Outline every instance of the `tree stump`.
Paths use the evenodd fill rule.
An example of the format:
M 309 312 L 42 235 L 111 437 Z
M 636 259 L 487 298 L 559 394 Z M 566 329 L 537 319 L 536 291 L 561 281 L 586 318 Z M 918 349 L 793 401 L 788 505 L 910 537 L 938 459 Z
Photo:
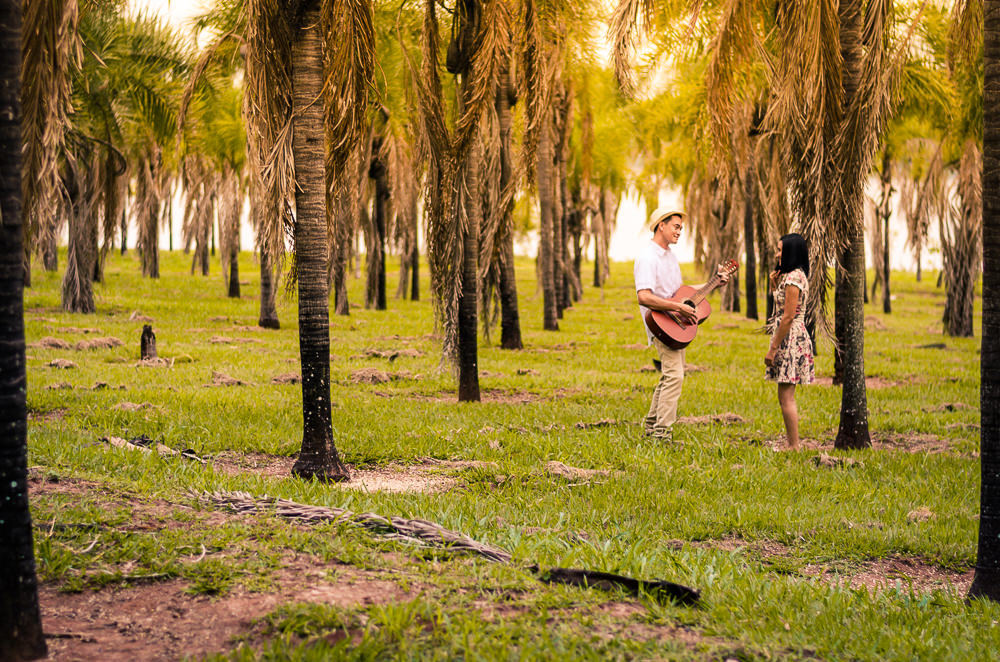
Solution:
M 140 359 L 144 361 L 147 360 L 157 358 L 156 339 L 151 325 L 145 323 L 140 340 Z

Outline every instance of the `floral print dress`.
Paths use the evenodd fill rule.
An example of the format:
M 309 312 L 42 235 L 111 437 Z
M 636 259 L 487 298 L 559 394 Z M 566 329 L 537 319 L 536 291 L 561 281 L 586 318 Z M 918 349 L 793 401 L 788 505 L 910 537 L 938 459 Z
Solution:
M 777 331 L 785 306 L 785 297 L 786 287 L 790 285 L 800 290 L 798 307 L 787 336 L 775 353 L 772 365 L 766 367 L 765 378 L 779 383 L 806 384 L 814 381 L 814 362 L 813 347 L 805 325 L 805 303 L 808 299 L 808 280 L 802 269 L 797 269 L 781 277 L 774 293 L 774 313 L 768 324 L 772 338 Z

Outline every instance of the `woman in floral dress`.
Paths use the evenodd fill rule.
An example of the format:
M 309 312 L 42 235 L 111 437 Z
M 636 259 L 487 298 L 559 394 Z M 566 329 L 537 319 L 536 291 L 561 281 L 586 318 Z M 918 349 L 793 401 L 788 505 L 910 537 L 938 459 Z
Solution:
M 798 413 L 795 398 L 795 385 L 812 383 L 814 376 L 813 346 L 805 325 L 805 309 L 808 298 L 808 278 L 809 272 L 808 249 L 804 238 L 798 234 L 787 234 L 778 241 L 778 267 L 769 275 L 774 298 L 774 314 L 767 324 L 772 333 L 769 349 L 765 356 L 766 378 L 777 383 L 778 397 L 786 430 L 788 447 L 793 450 L 799 450 Z

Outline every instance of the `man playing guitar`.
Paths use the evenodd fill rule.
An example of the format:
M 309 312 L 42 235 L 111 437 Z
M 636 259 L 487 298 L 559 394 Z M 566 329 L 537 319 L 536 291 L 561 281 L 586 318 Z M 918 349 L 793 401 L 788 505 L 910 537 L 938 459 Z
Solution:
M 659 208 L 651 215 L 648 227 L 653 234 L 650 242 L 639 251 L 634 264 L 634 276 L 638 301 L 643 321 L 650 309 L 669 312 L 683 322 L 697 325 L 698 318 L 695 308 L 683 302 L 670 300 L 683 284 L 679 263 L 670 247 L 680 240 L 686 213 L 668 208 Z M 656 348 L 661 366 L 661 376 L 654 391 L 650 408 L 644 420 L 644 432 L 654 438 L 667 441 L 672 441 L 672 427 L 677 417 L 677 408 L 684 377 L 684 349 L 671 349 L 646 328 L 648 343 Z M 717 276 L 721 283 L 728 282 L 729 274 L 720 268 Z

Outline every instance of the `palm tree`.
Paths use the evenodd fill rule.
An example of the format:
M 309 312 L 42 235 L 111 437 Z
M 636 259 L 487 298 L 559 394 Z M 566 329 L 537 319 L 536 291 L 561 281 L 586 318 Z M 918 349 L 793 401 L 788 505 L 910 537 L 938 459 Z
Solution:
M 21 113 L 21 35 L 22 3 L 18 0 L 3 0 L 0 4 L 0 219 L 0 369 L 0 420 L 4 433 L 0 438 L 0 592 L 4 596 L 0 603 L 0 659 L 17 661 L 44 658 L 47 652 L 39 611 L 31 519 L 28 503 L 27 468 L 27 421 L 25 353 L 23 310 L 24 253 L 22 241 L 21 172 L 22 136 Z M 44 123 L 35 118 L 35 127 Z
M 983 100 L 983 138 L 984 152 L 982 177 L 983 229 L 983 306 L 981 364 L 981 482 L 979 530 L 976 570 L 968 596 L 1000 601 L 1000 306 L 1000 186 L 1000 72 L 996 60 L 1000 47 L 1000 1 L 986 0 L 984 14 L 982 4 L 969 1 L 957 3 L 958 33 L 978 60 L 979 53 L 985 53 Z M 984 49 L 980 51 L 976 48 L 979 26 L 983 26 Z
M 426 0 L 423 33 L 423 64 L 420 76 L 410 67 L 417 88 L 420 111 L 429 150 L 429 162 L 425 208 L 428 218 L 428 260 L 437 319 L 444 333 L 443 356 L 458 369 L 458 401 L 479 401 L 478 358 L 479 238 L 482 222 L 481 170 L 482 156 L 480 137 L 483 115 L 492 109 L 507 31 L 504 9 L 500 0 L 461 0 L 456 8 L 447 62 L 448 69 L 458 77 L 458 118 L 453 129 L 448 124 L 441 81 L 438 72 L 438 25 L 434 0 Z
M 247 42 L 247 108 L 252 166 L 257 169 L 261 185 L 257 187 L 259 214 L 271 223 L 261 225 L 261 245 L 274 265 L 282 258 L 286 227 L 290 225 L 295 253 L 295 276 L 298 286 L 300 351 L 302 375 L 303 436 L 301 452 L 292 470 L 294 475 L 322 480 L 343 480 L 350 477 L 333 443 L 330 395 L 330 341 L 329 337 L 327 171 L 331 172 L 333 189 L 345 186 L 351 157 L 363 138 L 368 89 L 372 85 L 374 44 L 371 1 L 367 0 L 312 0 L 300 3 L 275 0 L 250 0 L 248 4 Z M 288 213 L 294 201 L 294 218 Z

